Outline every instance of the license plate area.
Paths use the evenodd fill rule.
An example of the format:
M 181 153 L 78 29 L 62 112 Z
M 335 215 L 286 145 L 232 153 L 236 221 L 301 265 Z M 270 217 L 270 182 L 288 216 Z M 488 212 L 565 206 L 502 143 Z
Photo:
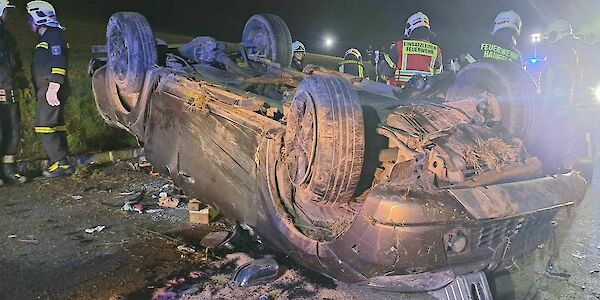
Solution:
M 484 272 L 476 272 L 458 276 L 457 276 L 455 280 L 444 288 L 436 291 L 429 292 L 430 295 L 439 300 L 491 300 L 493 299 L 487 278 Z

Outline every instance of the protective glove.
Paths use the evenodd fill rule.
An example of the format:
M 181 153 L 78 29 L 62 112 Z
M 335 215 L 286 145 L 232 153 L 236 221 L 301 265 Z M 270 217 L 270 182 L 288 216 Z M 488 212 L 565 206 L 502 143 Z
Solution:
M 52 106 L 58 106 L 60 105 L 60 101 L 58 98 L 58 92 L 60 88 L 60 84 L 54 82 L 50 82 L 46 94 L 46 99 L 49 105 Z

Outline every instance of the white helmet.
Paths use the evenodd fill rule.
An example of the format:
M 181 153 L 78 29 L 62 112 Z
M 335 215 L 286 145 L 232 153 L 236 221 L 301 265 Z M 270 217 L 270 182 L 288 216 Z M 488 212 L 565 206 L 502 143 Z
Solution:
M 349 48 L 345 53 L 344 57 L 345 59 L 348 55 L 352 55 L 354 56 L 361 61 L 362 61 L 362 57 L 361 53 L 358 49 L 354 48 Z
M 45 1 L 32 1 L 27 4 L 26 9 L 28 13 L 32 18 L 35 24 L 39 26 L 45 26 L 58 28 L 65 29 L 58 21 L 54 7 L 49 3 Z
M 599 42 L 600 40 L 600 21 L 595 21 L 597 22 L 587 23 L 585 24 L 580 26 L 577 31 L 577 35 L 581 38 L 582 38 L 583 42 L 588 45 L 592 45 Z
M 15 6 L 11 4 L 10 3 L 8 0 L 0 0 L 0 15 L 2 15 L 3 14 L 5 9 L 8 8 L 15 8 Z
M 294 41 L 292 44 L 292 52 L 306 52 L 305 47 L 303 43 L 299 41 Z
M 544 34 L 546 38 L 547 38 L 549 42 L 553 43 L 563 38 L 568 37 L 573 37 L 573 29 L 571 25 L 568 21 L 560 19 L 562 20 L 557 20 L 551 23 L 545 30 Z
M 421 12 L 417 12 L 408 18 L 406 25 L 406 27 L 404 33 L 408 38 L 412 32 L 416 29 L 421 27 L 425 27 L 430 28 L 430 24 L 428 16 Z
M 499 30 L 503 28 L 511 28 L 515 30 L 518 36 L 520 35 L 522 23 L 521 18 L 515 11 L 511 10 L 501 12 L 497 15 L 495 19 L 495 23 L 491 34 L 495 34 Z

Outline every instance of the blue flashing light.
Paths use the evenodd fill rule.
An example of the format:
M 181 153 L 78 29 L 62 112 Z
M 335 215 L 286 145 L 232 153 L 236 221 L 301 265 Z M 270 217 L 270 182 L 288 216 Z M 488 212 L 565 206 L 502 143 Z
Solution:
M 532 64 L 536 64 L 539 60 L 539 59 L 535 57 L 530 59 L 529 58 L 529 62 Z

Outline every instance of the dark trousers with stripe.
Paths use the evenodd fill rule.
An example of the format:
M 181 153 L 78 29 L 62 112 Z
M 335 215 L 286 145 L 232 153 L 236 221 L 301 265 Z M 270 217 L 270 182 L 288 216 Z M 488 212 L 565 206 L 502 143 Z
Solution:
M 46 83 L 46 85 L 38 87 L 36 95 L 37 100 L 36 107 L 35 130 L 43 146 L 47 153 L 51 163 L 59 161 L 66 158 L 68 154 L 68 147 L 65 123 L 65 106 L 67 98 L 59 90 L 59 99 L 61 103 L 59 106 L 54 107 L 49 105 L 46 99 L 46 93 L 48 86 Z
M 6 101 L 4 102 L 0 102 L 0 156 L 1 162 L 8 163 L 14 163 L 14 157 L 16 154 L 20 139 L 20 124 L 21 118 L 19 104 L 11 101 Z

